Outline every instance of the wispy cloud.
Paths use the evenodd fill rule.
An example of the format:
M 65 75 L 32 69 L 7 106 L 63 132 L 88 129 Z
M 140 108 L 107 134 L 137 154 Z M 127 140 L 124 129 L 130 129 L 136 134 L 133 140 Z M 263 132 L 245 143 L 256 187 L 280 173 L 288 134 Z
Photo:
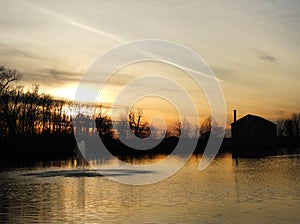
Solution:
M 67 81 L 78 81 L 80 77 L 83 74 L 77 73 L 75 73 L 62 70 L 55 69 L 51 68 L 52 69 L 45 69 L 41 70 L 41 73 L 46 74 L 44 75 L 51 76 L 53 79 L 63 81 L 69 82 Z
M 262 50 L 258 50 L 256 53 L 256 56 L 260 59 L 265 61 L 268 62 L 274 63 L 278 61 L 278 58 L 275 57 Z
M 38 57 L 34 55 L 25 50 L 15 48 L 14 46 L 6 45 L 2 45 L 1 43 L 0 48 L 0 54 L 1 56 L 18 57 L 36 58 Z
M 64 15 L 62 15 L 49 9 L 33 3 L 30 3 L 29 6 L 36 10 L 43 12 L 45 14 L 49 15 L 54 18 L 60 21 L 61 22 L 71 26 L 91 33 L 96 34 L 100 36 L 114 41 L 121 42 L 126 42 L 122 38 L 117 35 L 110 33 L 106 31 L 102 30 L 98 28 L 93 27 L 75 20 L 68 17 Z
M 94 28 L 72 20 L 67 20 L 66 23 L 68 23 L 70 25 L 78 28 L 92 33 L 97 34 L 106 38 L 109 39 L 120 42 L 126 42 L 118 36 L 104 31 L 99 29 Z
M 54 69 L 42 69 L 38 71 L 27 71 L 21 72 L 28 83 L 29 82 L 33 83 L 37 82 L 42 85 L 54 87 L 56 87 L 59 85 L 63 85 L 72 83 L 76 84 L 79 80 L 82 74 L 78 73 L 75 73 L 62 70 Z

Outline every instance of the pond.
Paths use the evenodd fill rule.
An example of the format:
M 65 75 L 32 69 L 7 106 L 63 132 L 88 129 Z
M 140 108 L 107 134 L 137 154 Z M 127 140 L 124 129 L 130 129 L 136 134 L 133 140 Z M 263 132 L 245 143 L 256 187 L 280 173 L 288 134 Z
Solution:
M 73 166 L 73 162 L 67 163 L 63 162 L 37 166 L 9 169 L 0 172 L 0 223 L 300 223 L 300 155 L 278 156 L 256 159 L 245 159 L 233 160 L 230 153 L 215 159 L 208 168 L 203 171 L 198 171 L 198 165 L 201 158 L 193 156 L 178 172 L 166 179 L 150 184 L 137 186 L 116 182 L 108 178 L 116 176 L 138 176 L 142 178 L 150 173 L 116 169 L 96 171 L 89 167 Z M 170 163 L 169 166 L 176 166 L 176 160 L 181 158 L 174 158 L 174 162 Z

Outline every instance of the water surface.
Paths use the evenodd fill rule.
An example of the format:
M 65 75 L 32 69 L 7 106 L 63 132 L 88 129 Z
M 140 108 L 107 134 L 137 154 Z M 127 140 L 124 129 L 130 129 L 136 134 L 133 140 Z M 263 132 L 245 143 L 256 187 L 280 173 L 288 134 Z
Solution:
M 239 159 L 239 161 L 232 160 L 232 156 L 228 155 L 217 159 L 205 170 L 200 172 L 198 168 L 199 158 L 193 157 L 178 173 L 163 181 L 149 185 L 139 186 L 126 185 L 114 182 L 92 170 L 83 171 L 82 167 L 74 167 L 70 164 L 65 164 L 61 166 L 54 166 L 12 169 L 0 172 L 0 222 L 5 223 L 300 223 L 300 159 L 300 155 L 270 157 L 262 159 Z M 137 175 L 141 178 L 148 173 L 116 169 L 105 171 L 110 175 Z

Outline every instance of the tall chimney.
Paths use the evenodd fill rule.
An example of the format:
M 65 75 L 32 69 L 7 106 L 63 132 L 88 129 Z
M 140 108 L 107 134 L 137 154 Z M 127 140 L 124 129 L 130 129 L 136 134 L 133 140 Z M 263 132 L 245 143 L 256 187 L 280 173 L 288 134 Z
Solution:
M 236 110 L 234 110 L 234 122 L 236 122 Z

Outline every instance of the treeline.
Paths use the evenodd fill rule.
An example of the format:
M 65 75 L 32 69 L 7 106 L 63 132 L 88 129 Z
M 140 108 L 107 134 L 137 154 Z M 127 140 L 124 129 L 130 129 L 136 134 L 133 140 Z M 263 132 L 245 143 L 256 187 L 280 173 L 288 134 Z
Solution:
M 277 129 L 278 137 L 300 137 L 300 113 L 293 113 L 290 117 L 286 118 L 279 118 L 277 121 Z
M 97 135 L 104 140 L 111 139 L 118 139 L 118 137 L 129 138 L 133 134 L 141 138 L 147 138 L 151 133 L 149 123 L 145 121 L 141 110 L 134 108 L 127 112 L 128 115 L 115 122 L 117 130 L 113 128 L 111 118 L 103 105 L 95 105 L 91 103 L 78 103 L 74 109 L 73 102 L 68 100 L 55 98 L 47 94 L 39 94 L 39 85 L 33 85 L 30 90 L 25 91 L 23 86 L 18 84 L 22 76 L 15 71 L 4 66 L 0 66 L 0 149 L 3 154 L 22 157 L 48 157 L 56 154 L 58 157 L 72 155 L 76 151 L 77 145 L 73 134 L 89 136 Z M 76 119 L 76 125 L 74 128 L 71 121 Z M 129 123 L 130 129 L 126 128 Z
M 113 152 L 116 154 L 121 150 L 129 150 L 117 139 L 130 139 L 134 135 L 140 138 L 145 138 L 151 135 L 155 138 L 163 138 L 169 140 L 162 143 L 166 152 L 170 151 L 170 145 L 176 145 L 179 136 L 187 139 L 201 136 L 196 150 L 203 149 L 212 131 L 216 137 L 222 137 L 222 128 L 216 123 L 212 117 L 208 117 L 202 124 L 199 132 L 197 128 L 193 129 L 187 119 L 183 119 L 182 123 L 178 121 L 174 123 L 172 127 L 168 127 L 166 133 L 161 132 L 150 125 L 144 118 L 142 109 L 136 108 L 132 108 L 123 116 L 113 123 L 106 107 L 100 104 L 98 105 L 91 103 L 80 102 L 74 107 L 73 102 L 65 99 L 58 99 L 46 94 L 39 94 L 39 85 L 33 85 L 31 89 L 25 91 L 23 86 L 18 84 L 22 76 L 15 71 L 4 66 L 0 66 L 0 151 L 2 155 L 19 156 L 20 158 L 29 157 L 33 159 L 37 158 L 52 159 L 72 156 L 78 152 L 77 145 L 74 135 L 93 136 L 97 135 L 108 144 L 110 144 Z M 280 140 L 280 146 L 283 147 L 290 144 L 299 145 L 300 129 L 300 113 L 294 113 L 288 118 L 282 118 L 278 119 L 278 136 Z M 225 148 L 231 149 L 230 141 L 226 141 Z M 75 118 L 77 122 L 75 126 L 72 125 Z M 131 150 L 132 154 L 136 154 L 136 151 Z M 159 146 L 154 150 L 158 151 Z
M 0 122 L 1 142 L 13 136 L 31 136 L 51 134 L 68 134 L 72 133 L 71 116 L 67 114 L 67 107 L 71 106 L 69 101 L 55 99 L 49 95 L 45 94 L 38 94 L 39 86 L 34 84 L 31 91 L 24 91 L 23 86 L 17 84 L 21 77 L 21 76 L 17 74 L 15 70 L 8 69 L 2 66 L 0 69 Z
M 278 143 L 278 147 L 284 149 L 298 149 L 297 153 L 299 153 L 300 145 L 300 113 L 293 113 L 290 117 L 284 118 L 279 118 L 277 121 L 277 130 L 278 140 L 277 138 Z
M 96 105 L 92 103 L 80 102 L 74 107 L 73 102 L 68 100 L 55 98 L 47 94 L 39 94 L 39 85 L 32 85 L 31 90 L 24 90 L 24 86 L 19 83 L 22 77 L 17 71 L 8 68 L 4 66 L 0 66 L 0 146 L 2 154 L 7 155 L 32 158 L 37 157 L 49 158 L 53 156 L 61 157 L 74 155 L 78 151 L 74 134 L 87 136 L 98 135 L 103 141 L 117 143 L 119 138 L 124 139 L 130 139 L 134 135 L 140 138 L 145 138 L 151 135 L 155 138 L 163 138 L 178 137 L 184 133 L 186 139 L 191 136 L 193 131 L 189 123 L 185 118 L 182 123 L 176 122 L 173 127 L 169 127 L 165 134 L 156 128 L 150 126 L 143 115 L 143 111 L 138 108 L 132 108 L 122 117 L 113 123 L 107 109 L 102 105 Z M 73 127 L 73 122 L 76 118 L 76 126 Z
M 104 111 L 102 105 L 95 105 L 87 103 L 79 103 L 74 114 L 73 102 L 65 99 L 58 99 L 46 94 L 39 94 L 39 85 L 33 85 L 31 90 L 24 91 L 24 87 L 18 84 L 22 76 L 15 71 L 2 66 L 0 68 L 0 124 L 1 142 L 13 137 L 47 136 L 52 135 L 73 135 L 74 131 L 72 125 L 72 119 L 79 120 L 75 131 L 80 135 L 90 135 L 99 134 L 102 138 L 114 136 L 111 119 Z M 147 135 L 144 131 L 148 129 L 141 121 L 140 117 L 137 119 L 133 111 L 130 116 L 130 123 L 134 132 L 138 135 Z
M 46 94 L 39 94 L 39 85 L 33 85 L 31 90 L 25 91 L 23 86 L 18 83 L 22 77 L 16 71 L 0 65 L 0 147 L 3 160 L 10 158 L 31 159 L 33 160 L 42 158 L 45 159 L 53 159 L 57 158 L 70 157 L 74 151 L 75 141 L 73 135 L 73 131 L 71 123 L 72 118 L 68 110 L 71 106 L 71 101 L 56 99 Z
M 102 138 L 116 138 L 120 137 L 129 139 L 132 134 L 138 137 L 145 138 L 151 135 L 161 138 L 174 136 L 178 137 L 184 134 L 186 138 L 198 136 L 199 133 L 193 133 L 193 129 L 187 119 L 184 119 L 182 123 L 178 121 L 174 123 L 172 127 L 168 127 L 165 136 L 160 136 L 159 130 L 153 127 L 150 128 L 149 122 L 144 119 L 143 112 L 140 108 L 132 108 L 126 111 L 126 115 L 114 121 L 115 129 L 113 128 L 111 118 L 107 112 L 105 106 L 92 103 L 80 102 L 73 109 L 73 102 L 63 99 L 58 99 L 46 94 L 39 94 L 39 85 L 33 85 L 31 90 L 24 91 L 24 87 L 18 84 L 22 77 L 14 70 L 9 69 L 4 66 L 0 66 L 0 125 L 1 141 L 11 136 L 31 136 L 55 134 L 62 135 L 73 134 L 74 131 L 79 135 L 98 135 Z M 200 135 L 204 136 L 210 132 L 212 118 L 208 118 L 201 127 L 202 131 Z M 72 119 L 77 119 L 77 125 L 73 131 L 72 123 Z

